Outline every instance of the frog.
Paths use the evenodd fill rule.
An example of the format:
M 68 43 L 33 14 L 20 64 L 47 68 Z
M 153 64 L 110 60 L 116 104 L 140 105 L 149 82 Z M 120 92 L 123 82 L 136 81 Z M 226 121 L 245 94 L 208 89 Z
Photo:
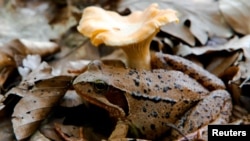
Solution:
M 89 63 L 87 70 L 83 73 L 76 77 L 73 83 L 73 87 L 80 96 L 87 101 L 104 109 L 109 112 L 110 117 L 117 119 L 117 126 L 111 134 L 109 140 L 121 138 L 126 138 L 129 129 L 141 138 L 151 140 L 161 139 L 167 136 L 167 139 L 173 140 L 183 137 L 182 134 L 186 135 L 206 126 L 215 121 L 221 121 L 222 124 L 226 124 L 230 119 L 232 108 L 232 102 L 230 94 L 225 89 L 225 85 L 222 80 L 207 71 L 201 67 L 182 57 L 166 54 L 156 53 L 152 58 L 151 62 L 153 70 L 134 69 L 123 67 L 119 67 L 105 64 L 99 60 L 95 60 Z M 118 130 L 124 129 L 123 132 Z

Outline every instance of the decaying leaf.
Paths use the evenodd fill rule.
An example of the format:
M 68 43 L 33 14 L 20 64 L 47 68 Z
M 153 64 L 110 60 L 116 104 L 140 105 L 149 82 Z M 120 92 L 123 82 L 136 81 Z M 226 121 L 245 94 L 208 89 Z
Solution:
M 236 62 L 240 54 L 241 53 L 236 51 L 231 53 L 230 54 L 217 56 L 213 57 L 210 62 L 208 66 L 206 66 L 206 70 L 207 70 L 213 74 L 214 74 L 219 77 L 221 78 L 221 76 L 225 74 L 223 73 L 232 65 Z
M 182 51 L 182 56 L 186 56 L 192 54 L 197 55 L 201 55 L 210 52 L 226 51 L 231 52 L 238 51 L 242 51 L 244 58 L 245 59 L 236 60 L 234 63 L 234 65 L 238 65 L 240 69 L 241 75 L 238 76 L 240 77 L 234 77 L 234 80 L 237 80 L 241 78 L 247 78 L 250 74 L 249 67 L 250 69 L 250 35 L 247 35 L 241 38 L 235 37 L 228 41 L 226 44 L 214 47 L 214 46 L 195 47 L 190 48 L 192 47 L 185 46 L 185 49 L 189 51 L 185 51 L 185 53 L 184 55 Z M 182 46 L 180 46 L 180 52 Z M 179 54 L 179 53 L 177 50 L 177 54 Z
M 18 44 L 21 42 L 17 42 L 13 41 L 5 45 L 1 46 L 0 47 L 0 86 L 1 90 L 5 91 L 6 87 L 5 89 L 4 85 L 6 81 L 14 70 L 15 70 L 16 66 L 16 64 L 15 57 L 13 56 L 17 56 L 24 53 L 22 52 L 25 51 L 24 46 L 22 44 Z
M 29 141 L 39 141 L 37 140 L 44 141 L 49 141 L 51 140 L 47 138 L 42 134 L 40 134 L 42 133 L 38 131 L 36 132 L 32 135 L 32 136 Z
M 43 57 L 44 57 L 55 54 L 56 53 L 59 51 L 60 51 L 60 47 L 55 42 L 47 41 L 35 41 L 23 39 L 20 39 L 20 42 L 25 46 L 26 52 L 24 53 L 29 54 L 38 54 Z
M 245 35 L 250 33 L 250 4 L 248 0 L 236 0 L 238 1 L 232 0 L 220 0 L 219 3 L 220 10 L 228 24 L 238 33 L 243 34 Z
M 181 1 L 165 0 L 156 0 L 158 1 L 152 0 L 145 1 L 133 0 L 121 1 L 120 8 L 128 8 L 132 11 L 139 10 L 143 9 L 152 3 L 158 3 L 161 8 L 171 8 L 178 11 L 180 20 L 179 24 L 170 25 L 162 26 L 161 30 L 171 35 L 179 38 L 187 43 L 192 46 L 195 45 L 195 37 L 203 46 L 207 42 L 208 38 L 214 36 L 224 37 L 226 38 L 231 36 L 232 32 L 230 28 L 224 20 L 219 11 L 218 2 L 211 0 L 202 0 L 198 1 L 192 0 Z
M 59 101 L 63 96 L 67 90 L 70 83 L 73 77 L 65 76 L 54 76 L 51 74 L 52 70 L 44 61 L 37 69 L 32 72 L 21 82 L 19 86 L 12 88 L 7 94 L 7 96 L 11 94 L 18 95 L 22 97 L 20 101 L 16 104 L 12 117 L 12 122 L 15 135 L 18 140 L 24 139 L 28 137 L 35 132 L 38 127 L 42 121 L 47 117 L 51 110 Z
M 57 58 L 52 62 L 50 62 L 50 65 L 53 66 L 53 73 L 59 75 L 71 75 L 75 76 L 78 74 L 83 72 L 86 67 L 86 66 L 91 60 L 100 59 L 100 54 L 97 48 L 92 45 L 89 40 L 85 40 L 82 45 L 79 46 L 79 47 L 72 50 L 70 50 L 66 53 L 61 52 L 61 54 L 57 55 Z
M 28 90 L 20 90 L 20 92 L 25 93 L 20 95 L 25 95 L 17 104 L 14 109 L 14 113 L 12 115 L 12 122 L 15 135 L 18 140 L 26 138 L 32 134 L 37 128 L 41 122 L 43 120 L 47 117 L 53 107 L 55 106 L 66 91 L 71 78 L 69 77 L 64 77 L 60 76 L 62 77 L 56 77 L 38 82 L 32 89 Z
M 38 55 L 42 57 L 50 56 L 50 55 L 54 54 L 60 50 L 59 46 L 55 43 L 48 41 L 38 41 L 40 42 L 22 39 L 21 40 L 15 39 L 1 46 L 0 47 L 0 86 L 3 90 L 4 89 L 3 86 L 6 81 L 13 72 L 21 63 L 23 58 L 30 54 L 34 54 Z
M 226 43 L 226 44 L 214 47 L 215 46 L 204 46 L 192 47 L 185 45 L 178 46 L 178 49 L 176 49 L 176 53 L 177 55 L 186 56 L 192 54 L 196 55 L 200 55 L 210 52 L 215 51 L 219 51 L 226 50 L 230 51 L 231 49 L 236 50 L 240 49 L 243 45 L 244 42 L 240 42 L 243 44 L 238 44 L 238 42 L 239 38 L 237 36 L 233 38 Z M 184 47 L 186 51 L 183 51 L 183 49 Z
M 18 87 L 25 90 L 25 89 L 27 90 L 31 87 L 35 85 L 35 83 L 39 80 L 48 79 L 54 77 L 51 73 L 52 72 L 52 68 L 45 62 L 42 62 L 38 67 L 27 76 L 23 78 L 22 82 L 20 83 Z

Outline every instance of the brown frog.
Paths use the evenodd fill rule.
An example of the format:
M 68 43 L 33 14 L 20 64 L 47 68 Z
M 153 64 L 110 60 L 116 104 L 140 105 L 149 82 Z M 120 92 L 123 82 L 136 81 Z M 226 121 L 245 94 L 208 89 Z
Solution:
M 120 122 L 130 125 L 135 132 L 141 135 L 140 137 L 148 139 L 156 139 L 170 132 L 171 134 L 171 138 L 178 138 L 182 136 L 176 131 L 170 131 L 172 128 L 168 125 L 173 124 L 181 133 L 186 134 L 191 133 L 211 123 L 219 118 L 222 119 L 222 123 L 228 123 L 232 108 L 231 98 L 228 92 L 224 90 L 225 87 L 222 81 L 202 68 L 189 61 L 177 56 L 167 55 L 159 53 L 156 53 L 152 60 L 152 66 L 153 70 L 149 71 L 132 69 L 121 67 L 117 67 L 105 65 L 100 61 L 94 61 L 89 64 L 87 71 L 78 76 L 74 81 L 74 88 L 79 95 L 87 101 L 107 110 L 110 114 L 110 116 L 116 118 Z M 109 139 L 117 138 L 115 134 L 121 138 L 126 136 L 126 132 L 123 132 L 121 136 L 117 133 L 113 133 Z

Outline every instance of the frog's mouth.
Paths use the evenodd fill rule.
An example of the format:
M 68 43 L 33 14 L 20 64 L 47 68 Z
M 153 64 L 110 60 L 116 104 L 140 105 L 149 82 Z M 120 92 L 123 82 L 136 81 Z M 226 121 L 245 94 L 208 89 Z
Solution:
M 77 93 L 80 94 L 81 97 L 87 101 L 95 105 L 108 111 L 111 117 L 118 118 L 124 118 L 128 113 L 128 106 L 127 101 L 122 91 L 117 89 L 110 86 L 108 91 L 106 91 L 102 93 L 97 93 L 99 94 L 93 93 L 89 94 L 82 90 L 83 86 L 82 84 L 75 84 L 74 87 Z

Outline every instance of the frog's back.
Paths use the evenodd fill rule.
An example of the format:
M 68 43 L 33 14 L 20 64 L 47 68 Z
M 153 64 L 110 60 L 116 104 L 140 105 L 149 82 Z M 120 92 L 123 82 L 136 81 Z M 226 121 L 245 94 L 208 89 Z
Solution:
M 100 79 L 104 81 L 109 85 L 126 92 L 134 96 L 141 98 L 146 98 L 154 100 L 161 100 L 174 101 L 185 100 L 186 98 L 196 100 L 198 95 L 206 95 L 208 92 L 204 87 L 194 80 L 187 75 L 183 74 L 182 72 L 174 71 L 169 71 L 161 69 L 151 70 L 153 71 L 139 70 L 131 69 L 120 67 L 116 67 L 105 65 L 101 63 L 93 63 L 89 65 L 95 65 L 88 68 L 95 68 L 94 71 L 88 71 L 91 73 L 85 73 L 85 74 L 89 80 L 85 81 L 95 81 L 96 79 Z

